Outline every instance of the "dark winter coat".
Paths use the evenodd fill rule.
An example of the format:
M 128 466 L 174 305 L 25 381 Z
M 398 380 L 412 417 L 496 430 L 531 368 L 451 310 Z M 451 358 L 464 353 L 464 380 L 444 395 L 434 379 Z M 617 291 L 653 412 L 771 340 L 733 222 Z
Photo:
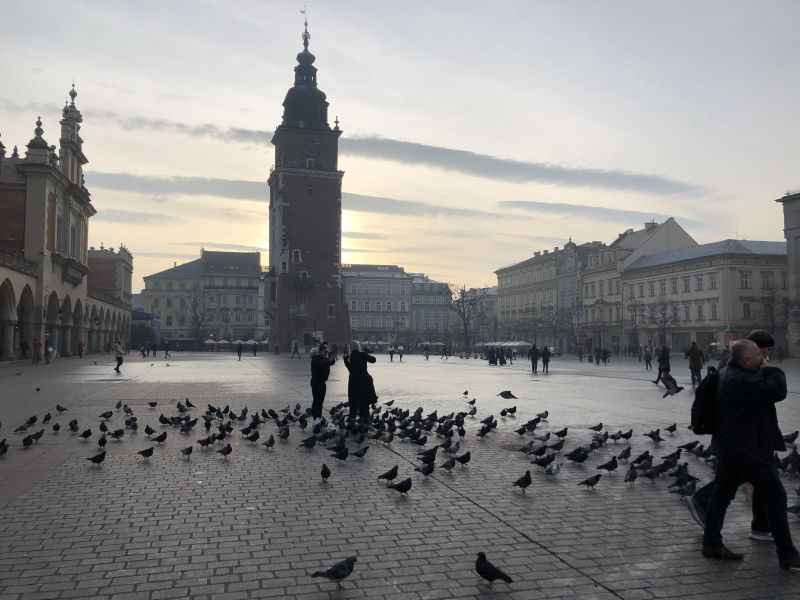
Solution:
M 351 404 L 357 405 L 361 402 L 374 403 L 377 398 L 374 388 L 374 384 L 370 375 L 367 370 L 367 363 L 376 363 L 376 358 L 370 354 L 357 349 L 353 349 L 349 357 L 345 355 L 344 360 L 345 365 L 349 372 L 348 389 L 348 399 Z
M 778 424 L 775 404 L 787 396 L 786 376 L 778 367 L 765 367 L 755 370 L 745 369 L 730 363 L 720 374 L 717 401 L 718 424 L 714 442 L 722 459 L 749 464 L 764 464 L 772 462 L 774 451 L 785 451 L 785 445 Z
M 686 356 L 689 360 L 689 369 L 702 369 L 704 362 L 704 355 L 698 346 L 693 346 L 686 352 Z
M 333 364 L 333 360 L 320 354 L 314 354 L 311 359 L 311 376 L 312 382 L 320 383 L 327 381 L 330 373 L 330 366 Z

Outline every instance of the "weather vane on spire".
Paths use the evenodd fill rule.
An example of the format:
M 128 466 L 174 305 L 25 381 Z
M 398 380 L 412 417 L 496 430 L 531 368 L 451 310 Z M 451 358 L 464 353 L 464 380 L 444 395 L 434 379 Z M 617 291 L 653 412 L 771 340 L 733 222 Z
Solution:
M 310 34 L 308 31 L 307 8 L 304 4 L 304 8 L 299 12 L 304 15 L 304 31 L 302 35 L 303 44 L 305 49 L 307 49 L 310 38 Z

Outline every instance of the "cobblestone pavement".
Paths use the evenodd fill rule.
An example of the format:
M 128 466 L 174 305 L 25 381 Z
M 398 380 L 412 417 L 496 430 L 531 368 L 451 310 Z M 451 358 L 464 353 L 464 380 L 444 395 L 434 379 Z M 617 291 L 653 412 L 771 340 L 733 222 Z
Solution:
M 623 483 L 624 468 L 603 478 L 594 491 L 576 485 L 623 445 L 610 443 L 582 466 L 565 463 L 558 477 L 548 478 L 516 450 L 524 441 L 512 430 L 542 410 L 551 411 L 547 431 L 569 426 L 566 450 L 591 439 L 587 427 L 601 421 L 612 431 L 634 427 L 633 454 L 649 449 L 661 457 L 695 436 L 686 430 L 691 393 L 664 399 L 637 362 L 598 368 L 567 359 L 554 361 L 551 376 L 532 376 L 525 362 L 499 369 L 479 361 L 406 356 L 402 364 L 382 356 L 371 369 L 382 401 L 394 399 L 397 406 L 449 412 L 466 408 L 462 391 L 477 399 L 478 419 L 469 420 L 465 448 L 473 453 L 472 463 L 449 474 L 438 470 L 426 480 L 413 470 L 416 446 L 395 440 L 390 447 L 373 442 L 366 457 L 340 463 L 321 448 L 298 450 L 302 432 L 293 426 L 290 439 L 269 450 L 232 435 L 233 452 L 229 459 L 197 447 L 198 433 L 183 436 L 170 426 L 166 443 L 146 462 L 134 453 L 151 445 L 142 431 L 147 423 L 159 430 L 158 413 L 175 414 L 175 399 L 191 398 L 198 415 L 207 403 L 257 409 L 309 403 L 308 363 L 282 356 L 236 357 L 225 354 L 181 354 L 168 361 L 131 358 L 117 377 L 108 358 L 64 359 L 44 368 L 15 364 L 0 366 L 0 438 L 8 438 L 11 449 L 0 461 L 0 600 L 47 598 L 112 598 L 116 599 L 395 598 L 625 598 L 799 598 L 800 576 L 780 572 L 772 546 L 748 540 L 749 504 L 741 491 L 727 514 L 726 543 L 748 555 L 740 564 L 719 564 L 700 557 L 700 530 L 690 519 L 684 503 L 666 491 L 667 481 Z M 140 432 L 109 443 L 107 460 L 97 468 L 78 458 L 96 453 L 98 414 L 122 400 L 140 417 Z M 56 419 L 64 428 L 24 450 L 14 428 L 31 415 L 52 411 L 58 402 L 70 410 Z M 359 556 L 355 571 L 342 588 L 308 575 L 349 555 Z M 471 570 L 479 550 L 514 577 L 514 584 L 485 585 Z M 405 499 L 376 481 L 376 476 L 397 463 L 402 477 L 413 475 L 414 487 Z M 778 410 L 785 433 L 800 427 L 800 398 L 794 391 Z M 326 408 L 345 398 L 347 372 L 340 363 L 333 368 Z M 656 448 L 641 432 L 678 422 L 678 432 Z M 64 429 L 71 417 L 96 431 L 91 441 L 84 443 Z M 483 441 L 475 437 L 479 419 L 493 412 L 501 422 Z M 534 482 L 524 496 L 510 484 L 530 467 Z M 710 473 L 702 462 L 689 456 L 691 470 L 706 480 Z M 334 471 L 328 484 L 322 484 L 318 473 L 323 461 Z M 800 367 L 787 365 L 790 381 L 800 391 Z M 499 418 L 499 409 L 516 403 L 517 418 Z M 180 457 L 179 448 L 196 443 L 190 461 Z M 786 479 L 791 504 L 800 481 Z M 511 389 L 519 400 L 503 401 L 495 394 Z M 688 379 L 686 365 L 676 364 L 674 372 Z M 794 536 L 800 538 L 796 518 L 791 518 Z M 120 411 L 111 420 L 121 427 Z

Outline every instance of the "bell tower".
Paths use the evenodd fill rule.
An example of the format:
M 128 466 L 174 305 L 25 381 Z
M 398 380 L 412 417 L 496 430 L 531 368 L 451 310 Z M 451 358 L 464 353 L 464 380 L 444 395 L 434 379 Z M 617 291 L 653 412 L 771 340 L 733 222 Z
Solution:
M 328 102 L 325 94 L 317 87 L 317 69 L 314 65 L 315 57 L 308 49 L 310 37 L 307 20 L 302 35 L 303 50 L 297 55 L 297 64 L 294 68 L 294 85 L 288 91 L 283 102 L 283 118 L 271 141 L 275 148 L 274 166 L 269 175 L 269 249 L 271 273 L 269 295 L 273 307 L 272 324 L 272 346 L 282 351 L 289 350 L 295 341 L 301 346 L 310 346 L 315 338 L 339 344 L 346 343 L 349 337 L 349 317 L 344 299 L 339 272 L 341 257 L 341 181 L 344 173 L 338 169 L 338 140 L 341 133 L 337 119 L 332 129 L 328 122 Z

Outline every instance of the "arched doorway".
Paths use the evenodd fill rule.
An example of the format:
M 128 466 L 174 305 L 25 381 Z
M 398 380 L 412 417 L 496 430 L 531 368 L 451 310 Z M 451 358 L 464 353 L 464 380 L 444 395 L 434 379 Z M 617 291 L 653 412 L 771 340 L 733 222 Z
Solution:
M 0 286 L 0 360 L 12 360 L 15 356 L 15 330 L 17 318 L 16 303 L 13 287 L 10 280 L 6 279 Z
M 30 287 L 27 284 L 22 291 L 17 307 L 17 346 L 20 350 L 21 357 L 26 359 L 32 356 L 32 345 L 34 334 L 34 326 L 37 320 L 34 314 L 34 305 L 33 294 Z
M 42 342 L 42 351 L 45 357 L 49 359 L 52 355 L 54 351 L 58 349 L 60 322 L 59 314 L 60 310 L 60 305 L 56 292 L 51 292 L 47 301 L 45 315 L 45 338 Z

